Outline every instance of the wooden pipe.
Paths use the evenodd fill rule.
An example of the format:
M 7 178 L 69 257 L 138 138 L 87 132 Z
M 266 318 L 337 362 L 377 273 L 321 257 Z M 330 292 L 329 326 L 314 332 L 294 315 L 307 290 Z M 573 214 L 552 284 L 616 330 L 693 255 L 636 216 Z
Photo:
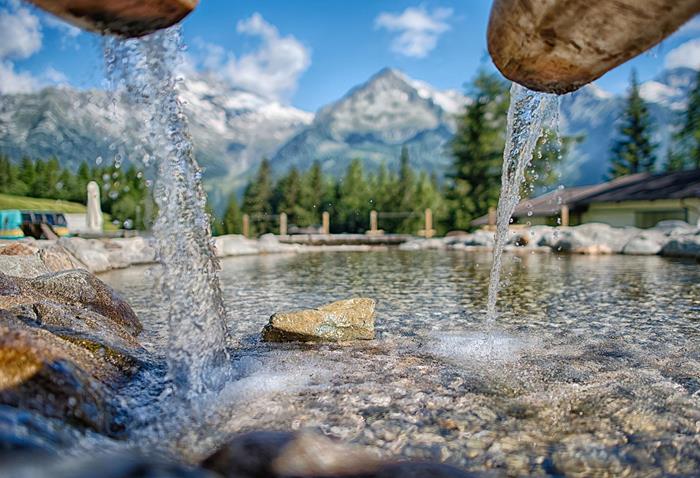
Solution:
M 139 37 L 170 26 L 180 21 L 195 8 L 199 0 L 29 0 L 34 4 L 47 11 L 60 17 L 70 23 L 84 29 L 104 34 L 113 34 L 126 37 Z
M 598 78 L 608 71 L 656 45 L 700 11 L 700 0 L 494 0 L 488 27 L 488 48 L 496 66 L 508 79 L 534 90 L 560 94 L 573 91 Z

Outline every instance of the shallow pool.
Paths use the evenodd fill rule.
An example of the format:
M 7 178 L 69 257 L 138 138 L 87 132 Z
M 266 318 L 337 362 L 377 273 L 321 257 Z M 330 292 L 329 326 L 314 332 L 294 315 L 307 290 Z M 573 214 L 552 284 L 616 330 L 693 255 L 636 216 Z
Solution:
M 253 429 L 318 428 L 325 434 L 371 447 L 383 455 L 440 460 L 474 471 L 496 469 L 512 475 L 694 475 L 700 473 L 700 267 L 696 262 L 633 256 L 567 256 L 551 254 L 508 255 L 505 260 L 505 286 L 499 299 L 500 314 L 495 331 L 484 329 L 490 255 L 483 253 L 390 251 L 367 253 L 322 253 L 231 258 L 222 263 L 221 282 L 228 310 L 235 375 L 223 392 L 192 406 L 202 410 L 200 423 L 160 436 L 159 444 L 195 460 L 207 453 L 230 433 Z M 273 312 L 314 307 L 354 295 L 377 299 L 376 341 L 333 345 L 260 343 L 258 334 Z M 165 342 L 152 275 L 147 268 L 136 268 L 100 276 L 126 296 L 146 325 L 142 339 L 157 357 L 164 354 Z M 164 428 L 177 428 L 177 418 L 164 419 Z

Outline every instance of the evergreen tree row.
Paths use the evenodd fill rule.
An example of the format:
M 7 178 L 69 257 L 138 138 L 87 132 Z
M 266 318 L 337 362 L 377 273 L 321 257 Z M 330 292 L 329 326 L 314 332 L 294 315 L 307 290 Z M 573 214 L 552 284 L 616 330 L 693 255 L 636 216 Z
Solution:
M 648 106 L 641 96 L 636 73 L 633 70 L 624 111 L 622 112 L 617 131 L 617 136 L 612 145 L 609 178 L 614 178 L 630 174 L 655 171 L 658 161 L 657 151 L 659 146 L 654 140 L 655 126 L 651 118 Z M 679 127 L 672 137 L 663 167 L 667 171 L 675 171 L 700 168 L 700 72 L 698 72 L 693 89 L 690 91 L 686 108 L 679 115 Z
M 230 234 L 241 232 L 243 212 L 250 217 L 251 235 L 278 231 L 279 213 L 287 213 L 289 224 L 301 227 L 317 226 L 321 224 L 323 212 L 329 212 L 331 232 L 365 232 L 369 227 L 369 215 L 371 210 L 376 210 L 380 214 L 379 227 L 391 232 L 404 233 L 415 233 L 424 226 L 424 210 L 430 207 L 435 215 L 444 210 L 444 200 L 435 178 L 423 173 L 417 174 L 410 165 L 407 149 L 403 148 L 398 171 L 389 171 L 384 163 L 376 173 L 365 173 L 361 159 L 352 160 L 342 178 L 335 180 L 323 174 L 320 163 L 315 162 L 306 172 L 293 168 L 277 180 L 273 181 L 269 161 L 263 160 L 255 176 L 245 189 L 240 208 L 235 193 L 231 196 L 223 217 L 214 221 L 214 232 Z
M 102 210 L 107 213 L 122 226 L 139 229 L 145 229 L 151 224 L 155 209 L 150 195 L 147 181 L 142 172 L 131 166 L 126 168 L 115 165 L 90 167 L 88 162 L 82 162 L 75 172 L 69 168 L 61 168 L 58 159 L 54 157 L 47 160 L 22 158 L 19 164 L 13 164 L 7 156 L 0 154 L 0 193 L 28 197 L 64 200 L 85 204 L 87 199 L 87 184 L 91 181 L 96 181 L 100 187 Z

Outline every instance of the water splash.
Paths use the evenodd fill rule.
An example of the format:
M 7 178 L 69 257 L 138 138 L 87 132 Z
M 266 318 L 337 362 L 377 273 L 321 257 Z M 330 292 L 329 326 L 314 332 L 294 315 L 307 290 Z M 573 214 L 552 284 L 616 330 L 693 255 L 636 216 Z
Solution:
M 177 395 L 189 397 L 220 388 L 225 377 L 216 372 L 227 362 L 225 313 L 218 278 L 219 265 L 212 247 L 209 218 L 205 211 L 206 198 L 202 185 L 201 171 L 194 157 L 193 146 L 184 112 L 176 90 L 177 82 L 175 70 L 181 49 L 181 33 L 177 26 L 137 40 L 114 38 L 105 39 L 104 52 L 107 74 L 114 88 L 120 90 L 137 115 L 144 115 L 144 166 L 155 166 L 154 194 L 159 213 L 152 231 L 162 272 L 158 278 L 164 322 L 168 324 L 168 356 L 169 376 Z
M 533 91 L 513 82 L 510 93 L 510 104 L 507 121 L 506 144 L 503 157 L 502 182 L 496 221 L 496 233 L 488 295 L 487 321 L 490 326 L 494 323 L 497 313 L 496 305 L 501 282 L 502 254 L 508 239 L 509 226 L 513 212 L 520 201 L 522 185 L 525 179 L 525 172 L 530 162 L 538 140 L 543 134 L 545 129 L 554 125 L 557 121 L 558 109 L 558 96 Z

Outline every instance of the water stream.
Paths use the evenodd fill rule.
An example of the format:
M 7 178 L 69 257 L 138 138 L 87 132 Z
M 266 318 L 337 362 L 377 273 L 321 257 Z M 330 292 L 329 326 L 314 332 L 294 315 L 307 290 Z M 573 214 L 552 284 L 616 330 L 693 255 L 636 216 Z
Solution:
M 187 122 L 177 91 L 176 69 L 181 49 L 181 34 L 178 26 L 135 40 L 113 38 L 105 39 L 104 52 L 107 74 L 115 88 L 134 108 L 134 114 L 144 114 L 145 124 L 144 139 L 147 147 L 144 164 L 155 163 L 154 197 L 159 211 L 153 230 L 154 243 L 162 270 L 158 278 L 161 312 L 168 327 L 168 377 L 176 395 L 194 397 L 206 391 L 219 389 L 225 380 L 224 365 L 229 363 L 226 347 L 226 318 L 217 274 L 219 265 L 212 248 L 209 218 L 205 211 L 206 197 L 202 186 L 201 171 L 195 159 Z
M 557 122 L 558 108 L 558 96 L 533 91 L 513 82 L 510 93 L 510 103 L 507 121 L 506 143 L 503 156 L 501 188 L 497 212 L 495 241 L 488 294 L 487 317 L 490 326 L 495 322 L 497 314 L 497 299 L 501 283 L 502 253 L 507 242 L 512 214 L 520 201 L 526 170 L 531 161 L 537 142 L 547 128 L 552 126 Z

